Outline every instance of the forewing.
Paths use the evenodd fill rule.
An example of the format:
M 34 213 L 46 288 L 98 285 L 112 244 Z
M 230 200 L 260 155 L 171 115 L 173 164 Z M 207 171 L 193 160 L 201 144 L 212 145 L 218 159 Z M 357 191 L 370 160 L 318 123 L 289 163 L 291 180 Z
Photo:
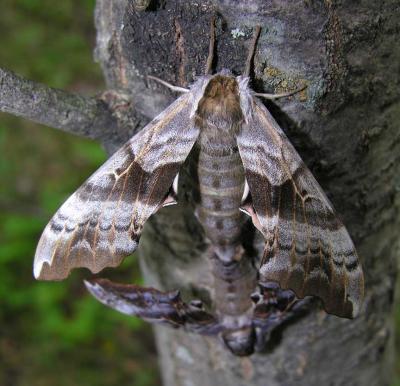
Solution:
M 250 191 L 252 208 L 247 208 L 247 212 L 253 212 L 253 221 L 262 233 L 266 241 L 263 258 L 260 269 L 261 280 L 277 281 L 283 289 L 292 289 L 300 299 L 308 295 L 319 296 L 323 301 L 327 312 L 346 317 L 354 317 L 359 311 L 363 297 L 364 287 L 363 273 L 352 241 L 347 231 L 336 215 L 332 206 L 319 185 L 281 129 L 261 102 L 255 98 L 251 102 L 252 108 L 247 121 L 237 139 L 240 154 L 244 165 L 246 178 Z
M 176 175 L 198 136 L 198 130 L 192 126 L 189 115 L 192 104 L 190 95 L 186 94 L 178 99 L 122 147 L 75 192 L 61 207 L 51 220 L 43 232 L 36 251 L 34 266 L 34 276 L 39 279 L 64 279 L 73 267 L 86 267 L 96 273 L 104 268 L 119 265 L 121 260 L 136 249 L 142 228 L 145 222 L 163 203 Z

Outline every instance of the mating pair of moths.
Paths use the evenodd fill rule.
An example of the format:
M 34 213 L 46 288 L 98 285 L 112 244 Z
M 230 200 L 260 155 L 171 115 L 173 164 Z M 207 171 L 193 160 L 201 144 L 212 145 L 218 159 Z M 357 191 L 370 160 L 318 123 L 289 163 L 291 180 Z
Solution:
M 74 267 L 86 267 L 96 273 L 104 268 L 118 266 L 124 257 L 133 253 L 137 247 L 142 229 L 147 219 L 164 205 L 176 204 L 178 171 L 195 145 L 199 148 L 198 168 L 200 199 L 197 215 L 210 244 L 212 267 L 215 278 L 215 316 L 203 310 L 199 302 L 184 303 L 177 292 L 164 293 L 154 289 L 114 284 L 101 279 L 87 283 L 89 290 L 101 301 L 125 313 L 206 334 L 221 334 L 226 344 L 237 355 L 251 354 L 258 338 L 293 304 L 293 291 L 299 299 L 311 295 L 321 298 L 327 312 L 344 317 L 354 317 L 359 313 L 364 291 L 363 273 L 353 244 L 344 226 L 336 216 L 332 205 L 281 129 L 257 96 L 270 97 L 266 94 L 255 94 L 248 86 L 251 63 L 259 31 L 257 27 L 243 76 L 234 77 L 227 69 L 212 76 L 212 67 L 215 33 L 212 25 L 209 56 L 205 76 L 201 76 L 189 89 L 167 86 L 183 94 L 119 150 L 74 193 L 56 213 L 44 231 L 37 248 L 33 273 L 37 279 L 64 279 Z M 257 275 L 242 246 L 243 212 L 247 214 L 266 240 L 260 268 Z M 261 283 L 262 293 L 253 298 L 257 283 Z M 271 286 L 271 282 L 279 283 L 281 290 Z

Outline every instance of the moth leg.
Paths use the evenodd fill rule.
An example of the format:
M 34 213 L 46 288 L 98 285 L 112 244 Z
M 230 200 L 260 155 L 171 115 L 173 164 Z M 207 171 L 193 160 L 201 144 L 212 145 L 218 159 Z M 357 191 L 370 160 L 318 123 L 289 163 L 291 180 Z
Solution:
M 212 73 L 212 69 L 214 57 L 215 43 L 215 17 L 213 16 L 211 20 L 210 33 L 209 51 L 205 69 L 205 75 L 211 75 Z
M 159 78 L 154 76 L 148 75 L 147 78 L 150 79 L 151 79 L 165 86 L 173 91 L 182 93 L 186 93 L 189 92 L 189 89 L 173 85 Z
M 260 34 L 261 28 L 260 26 L 256 26 L 248 55 L 246 60 L 245 69 L 243 74 L 245 77 L 249 77 L 252 64 L 252 61 L 254 56 L 258 38 Z
M 306 89 L 307 87 L 308 86 L 304 86 L 300 88 L 293 91 L 282 93 L 275 94 L 263 93 L 254 93 L 253 95 L 257 97 L 263 98 L 271 100 L 275 100 L 281 98 L 288 97 L 296 94 Z

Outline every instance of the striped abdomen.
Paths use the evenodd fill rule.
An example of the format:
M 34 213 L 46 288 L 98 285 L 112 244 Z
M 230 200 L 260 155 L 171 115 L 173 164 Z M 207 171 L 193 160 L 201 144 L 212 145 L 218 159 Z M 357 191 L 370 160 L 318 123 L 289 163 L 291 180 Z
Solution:
M 199 158 L 198 170 L 200 194 L 201 201 L 198 210 L 198 216 L 207 236 L 211 243 L 218 257 L 224 261 L 230 261 L 235 258 L 235 254 L 240 252 L 240 238 L 243 221 L 243 215 L 239 210 L 243 193 L 245 179 L 243 166 L 237 149 L 230 149 L 223 151 L 219 148 L 212 148 L 208 147 L 201 147 Z

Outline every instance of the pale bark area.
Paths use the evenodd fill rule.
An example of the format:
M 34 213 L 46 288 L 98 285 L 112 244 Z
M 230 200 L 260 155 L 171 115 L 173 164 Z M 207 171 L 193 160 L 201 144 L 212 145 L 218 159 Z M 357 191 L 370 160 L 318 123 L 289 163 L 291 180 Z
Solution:
M 234 357 L 218 341 L 160 327 L 155 328 L 165 386 L 187 385 L 308 386 L 320 385 L 371 386 L 390 385 L 394 357 L 393 304 L 399 242 L 400 108 L 400 31 L 398 27 L 400 12 L 397 0 L 348 2 L 306 0 L 287 1 L 251 0 L 240 2 L 226 0 L 201 2 L 172 0 L 151 1 L 146 9 L 134 6 L 146 2 L 122 0 L 98 0 L 95 17 L 97 32 L 96 58 L 102 66 L 109 90 L 100 97 L 110 114 L 105 117 L 112 123 L 102 135 L 94 134 L 112 151 L 175 98 L 166 88 L 145 81 L 145 75 L 154 75 L 175 84 L 185 85 L 203 71 L 207 53 L 210 16 L 218 11 L 216 69 L 228 68 L 239 74 L 242 70 L 252 29 L 257 23 L 263 27 L 256 56 L 254 88 L 259 92 L 287 91 L 305 83 L 309 86 L 304 94 L 268 106 L 325 190 L 351 233 L 363 262 L 366 279 L 366 298 L 363 314 L 352 322 L 316 311 L 286 328 L 268 352 L 245 358 Z M 161 210 L 148 225 L 141 240 L 142 267 L 147 283 L 161 289 L 182 289 L 185 297 L 207 297 L 210 284 L 209 264 L 203 254 L 205 244 L 202 231 L 194 218 L 190 190 L 191 185 L 190 168 L 185 168 L 180 189 L 180 205 Z M 18 112 L 10 111 L 50 125 L 53 120 Z M 97 107 L 100 100 L 83 99 L 82 109 Z M 102 121 L 93 125 L 93 132 L 105 127 Z M 5 80 L 0 81 L 0 90 L 4 88 Z M 2 100 L 7 99 L 7 93 L 2 93 Z

